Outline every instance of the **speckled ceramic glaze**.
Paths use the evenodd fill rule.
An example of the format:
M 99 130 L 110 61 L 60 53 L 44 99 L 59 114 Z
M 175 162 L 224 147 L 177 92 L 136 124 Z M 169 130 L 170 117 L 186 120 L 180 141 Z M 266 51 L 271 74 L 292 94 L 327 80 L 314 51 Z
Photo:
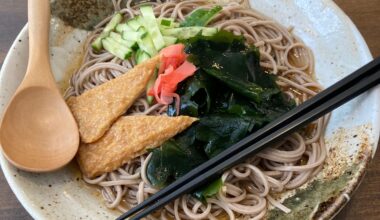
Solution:
M 349 200 L 351 195 L 362 179 L 368 164 L 376 150 L 379 135 L 380 115 L 380 87 L 363 95 L 333 112 L 326 134 L 326 138 L 329 155 L 322 171 L 318 176 L 298 189 L 274 196 L 284 201 L 286 206 L 292 209 L 291 214 L 285 214 L 275 209 L 270 209 L 267 219 L 304 219 L 317 218 L 328 219 L 333 217 Z M 366 44 L 358 31 L 346 15 L 330 0 L 317 0 L 313 1 L 297 0 L 256 0 L 250 2 L 252 6 L 285 26 L 295 26 L 295 33 L 314 51 L 316 62 L 316 77 L 323 85 L 327 87 L 372 59 L 371 55 Z M 105 207 L 97 190 L 84 184 L 76 165 L 72 164 L 63 169 L 53 173 L 43 174 L 33 174 L 20 171 L 11 166 L 1 155 L 0 158 L 1 166 L 11 188 L 28 212 L 36 219 L 114 219 L 118 213 L 109 210 Z M 64 88 L 67 83 L 69 76 L 78 66 L 81 60 L 84 41 L 88 32 L 66 26 L 59 19 L 53 18 L 51 24 L 51 58 L 53 71 L 59 85 Z M 28 54 L 28 34 L 26 26 L 16 39 L 5 60 L 0 76 L 0 112 L 2 113 L 6 104 L 19 84 L 26 70 Z

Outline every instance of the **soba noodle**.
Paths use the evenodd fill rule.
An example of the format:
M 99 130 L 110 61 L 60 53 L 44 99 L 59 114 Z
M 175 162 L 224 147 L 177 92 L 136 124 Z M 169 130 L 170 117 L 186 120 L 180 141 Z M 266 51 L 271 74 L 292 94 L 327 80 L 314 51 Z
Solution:
M 148 219 L 216 219 L 221 216 L 231 219 L 260 219 L 264 217 L 270 204 L 286 212 L 292 211 L 273 198 L 270 194 L 299 187 L 316 175 L 321 169 L 327 154 L 323 135 L 328 120 L 327 116 L 313 123 L 304 131 L 294 133 L 280 143 L 262 151 L 255 156 L 224 173 L 222 177 L 224 185 L 215 198 L 209 198 L 205 205 L 188 195 L 182 196 L 165 207 L 158 215 L 148 217 Z M 261 66 L 270 72 L 278 76 L 278 84 L 288 96 L 293 98 L 298 105 L 318 93 L 322 88 L 313 78 L 314 63 L 312 52 L 296 37 L 287 29 L 265 16 L 254 10 L 244 8 L 237 3 L 230 3 L 225 5 L 222 12 L 210 25 L 244 36 L 248 42 L 259 48 L 261 55 Z M 83 178 L 89 184 L 99 186 L 108 208 L 126 211 L 158 191 L 149 184 L 145 170 L 151 155 L 145 154 L 129 162 L 117 170 L 92 179 Z M 133 58 L 127 61 L 121 60 L 105 51 L 97 53 L 92 50 L 90 43 L 97 37 L 111 16 L 97 25 L 96 29 L 88 38 L 86 45 L 86 52 L 83 63 L 79 70 L 72 77 L 65 97 L 78 96 L 84 92 L 125 73 L 135 65 Z M 157 1 L 152 3 L 156 16 L 163 17 L 171 17 L 182 21 L 185 16 L 196 8 L 209 8 L 213 6 L 202 0 L 190 0 L 188 1 Z M 145 97 L 141 97 L 126 114 L 133 114 L 152 115 L 165 114 L 167 107 L 159 104 L 151 106 L 145 101 Z M 120 11 L 126 19 L 138 15 L 138 6 L 132 6 L 130 0 L 125 7 L 118 2 L 114 1 L 115 10 Z

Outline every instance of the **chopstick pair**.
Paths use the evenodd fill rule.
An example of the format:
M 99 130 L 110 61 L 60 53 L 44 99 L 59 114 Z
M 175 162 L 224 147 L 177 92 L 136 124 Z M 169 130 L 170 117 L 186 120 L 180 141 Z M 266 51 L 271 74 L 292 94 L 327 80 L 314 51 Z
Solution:
M 302 104 L 298 106 L 256 132 L 248 136 L 208 161 L 202 164 L 185 175 L 124 214 L 117 218 L 117 220 L 127 219 L 140 219 L 182 195 L 190 192 L 201 186 L 218 175 L 242 161 L 249 158 L 259 151 L 282 138 L 301 127 L 315 120 L 368 90 L 380 83 L 380 57 L 379 57 L 328 88 Z

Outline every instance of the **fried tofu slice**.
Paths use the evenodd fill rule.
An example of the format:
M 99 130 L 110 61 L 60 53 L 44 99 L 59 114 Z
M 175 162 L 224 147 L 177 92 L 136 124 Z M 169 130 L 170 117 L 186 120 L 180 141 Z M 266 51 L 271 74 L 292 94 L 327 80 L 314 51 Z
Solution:
M 107 130 L 111 127 L 112 123 L 126 111 L 144 91 L 150 78 L 151 78 L 160 60 L 159 56 L 157 56 L 143 63 L 138 65 L 123 75 L 118 77 L 92 89 L 87 91 L 78 97 L 70 97 L 67 101 L 67 103 L 77 121 L 82 142 L 87 143 L 91 143 L 97 140 L 103 136 Z
M 81 169 L 84 175 L 90 178 L 115 170 L 130 160 L 145 153 L 149 149 L 157 147 L 167 140 L 173 137 L 187 128 L 198 119 L 186 116 L 171 117 L 165 116 L 123 116 L 118 119 L 101 139 L 96 142 L 88 144 L 82 143 L 79 148 L 77 159 Z

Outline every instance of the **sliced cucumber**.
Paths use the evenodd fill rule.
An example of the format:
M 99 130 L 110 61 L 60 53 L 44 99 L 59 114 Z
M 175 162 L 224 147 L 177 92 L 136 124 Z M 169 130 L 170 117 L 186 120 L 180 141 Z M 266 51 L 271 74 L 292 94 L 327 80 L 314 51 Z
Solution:
M 181 32 L 185 31 L 186 32 L 191 32 L 195 34 L 195 35 L 199 33 L 201 31 L 202 27 L 189 27 L 185 28 L 178 28 L 166 29 L 162 30 L 162 34 L 165 36 L 171 36 L 175 37 L 181 34 Z
M 147 53 L 152 57 L 158 53 L 149 34 L 147 35 L 141 39 L 138 39 L 137 42 L 140 49 Z
M 211 36 L 215 35 L 218 31 L 218 29 L 216 28 L 203 28 L 202 31 L 201 35 L 202 34 L 204 36 Z
M 147 30 L 149 34 L 152 39 L 154 46 L 156 50 L 161 50 L 164 46 L 165 48 L 165 43 L 156 20 L 152 6 L 145 5 L 147 6 L 141 6 L 140 9 L 142 15 L 143 21 L 141 22 L 142 24 Z
M 178 39 L 175 37 L 169 36 L 165 36 L 163 37 L 165 42 L 165 46 L 167 46 L 172 45 L 177 43 Z
M 142 26 L 138 20 L 139 18 L 140 20 L 140 16 L 136 16 L 138 17 L 133 18 L 129 20 L 128 19 L 127 25 L 133 29 L 135 31 L 136 31 Z
M 123 33 L 125 31 L 132 31 L 134 30 L 130 27 L 129 26 L 128 24 L 124 23 L 120 24 L 117 25 L 115 30 L 119 33 Z
M 102 42 L 104 49 L 105 49 L 112 54 L 121 59 L 125 60 L 129 58 L 132 54 L 132 50 L 129 48 L 117 42 L 117 41 L 110 37 L 108 37 L 104 39 L 103 38 Z
M 111 32 L 109 36 L 111 38 L 118 42 L 120 44 L 132 49 L 135 49 L 137 47 L 137 43 L 136 41 L 128 40 L 123 39 L 121 35 L 117 33 L 113 32 Z
M 138 42 L 136 41 L 140 40 L 146 36 L 147 34 L 146 30 L 142 27 L 137 31 L 124 31 L 123 34 L 123 39 L 131 41 L 133 41 Z
M 152 105 L 154 98 L 153 96 L 149 96 L 148 94 L 149 90 L 153 87 L 157 78 L 158 73 L 157 69 L 156 69 L 153 75 L 150 79 L 148 83 L 146 89 L 146 93 L 147 101 L 150 105 L 151 103 Z
M 217 33 L 218 29 L 217 28 L 203 27 L 181 27 L 183 28 L 164 29 L 162 30 L 162 34 L 165 36 L 171 36 L 176 37 L 179 39 L 188 39 L 195 36 L 200 33 L 205 36 L 211 36 Z
M 140 29 L 142 27 L 146 27 L 144 26 L 145 20 L 142 16 L 137 16 L 136 19 L 136 23 L 137 21 L 140 25 Z
M 180 26 L 180 23 L 175 22 L 174 19 L 170 18 L 161 18 L 157 19 L 157 21 L 158 24 L 160 29 L 162 28 L 166 29 L 164 28 L 176 28 Z
M 102 43 L 102 39 L 103 39 L 108 36 L 110 32 L 114 30 L 117 25 L 121 22 L 123 18 L 122 14 L 118 13 L 116 13 L 105 27 L 102 32 L 95 40 L 92 44 L 92 48 L 97 51 L 100 51 L 103 47 Z
M 184 27 L 182 28 L 177 28 L 162 30 L 162 34 L 165 36 L 169 36 L 176 37 L 180 39 L 187 39 L 195 36 L 201 32 L 202 31 L 202 27 Z
M 166 26 L 167 27 L 171 27 L 172 22 L 174 22 L 173 19 L 166 19 L 164 18 L 159 20 L 159 25 Z
M 152 96 L 147 95 L 146 98 L 147 96 L 147 101 L 150 106 L 153 102 L 154 100 L 154 97 Z M 148 89 L 147 91 L 149 91 Z
M 101 51 L 103 49 L 102 42 L 103 38 L 107 36 L 105 35 L 102 36 L 102 35 L 103 34 L 99 35 L 91 45 L 94 50 L 97 51 Z
M 139 64 L 151 58 L 149 54 L 141 50 L 137 50 L 137 53 L 136 51 L 135 57 L 137 64 Z
M 103 32 L 107 32 L 108 33 L 114 30 L 117 25 L 122 21 L 123 17 L 121 13 L 116 13 L 105 27 L 103 30 Z

